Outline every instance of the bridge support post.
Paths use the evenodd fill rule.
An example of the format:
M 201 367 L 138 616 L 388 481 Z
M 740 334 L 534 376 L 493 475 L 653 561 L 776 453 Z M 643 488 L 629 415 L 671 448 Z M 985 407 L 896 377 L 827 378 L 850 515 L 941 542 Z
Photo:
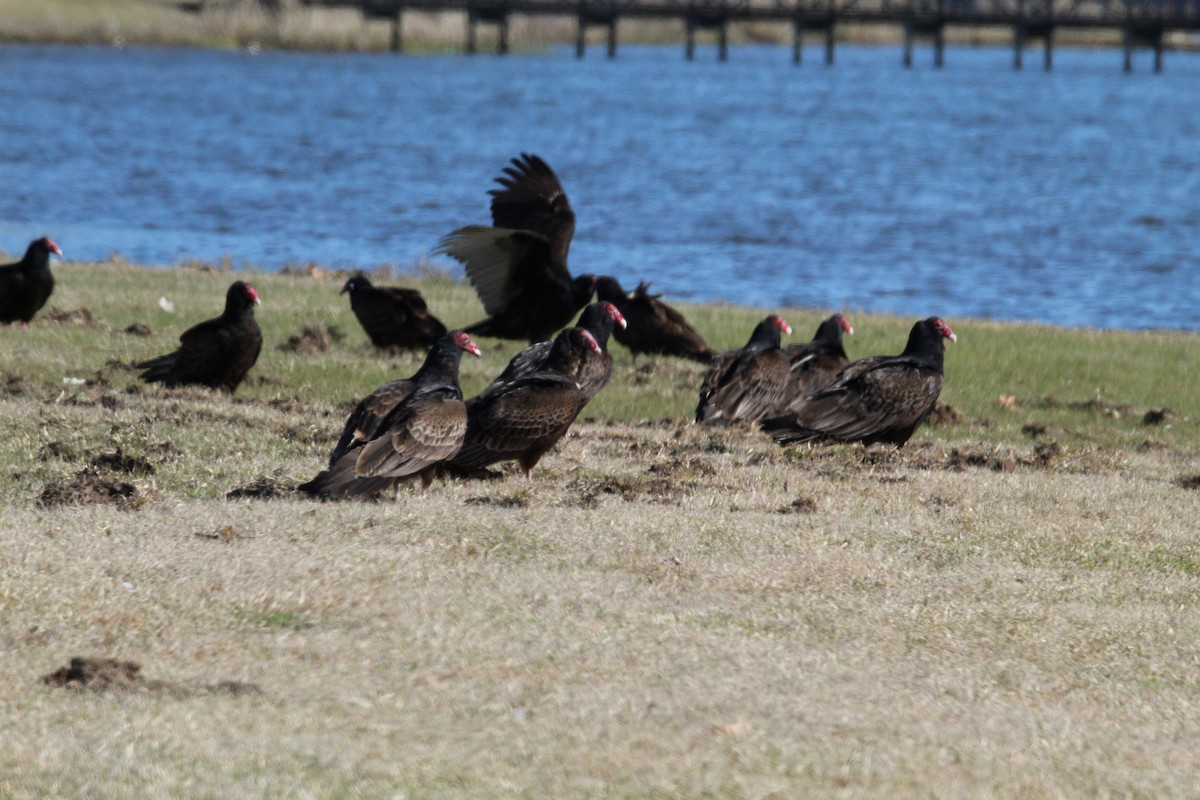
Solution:
M 941 69 L 944 65 L 944 27 L 943 22 L 939 21 L 934 33 L 934 66 Z
M 1126 74 L 1132 72 L 1132 55 L 1135 35 L 1131 25 L 1126 25 L 1123 36 L 1123 70 Z
M 398 7 L 391 21 L 390 43 L 390 48 L 391 52 L 396 53 L 402 52 L 403 44 L 403 34 L 402 18 L 403 10 Z
M 1164 33 L 1162 29 L 1156 29 L 1153 36 L 1154 60 L 1154 73 L 1161 73 L 1163 68 L 1163 45 Z
M 727 20 L 723 19 L 719 22 L 717 34 L 718 40 L 718 61 L 723 62 L 728 61 L 728 25 Z
M 693 16 L 688 16 L 686 22 L 685 58 L 689 61 L 694 60 L 695 46 L 695 34 L 697 26 L 697 22 Z
M 1018 22 L 1014 27 L 1013 37 L 1014 47 L 1014 53 L 1013 68 L 1016 70 L 1021 70 L 1023 65 L 1023 51 L 1025 47 L 1027 34 L 1025 26 L 1023 22 Z
M 584 59 L 586 48 L 586 28 L 587 22 L 585 14 L 582 12 L 578 14 L 577 23 L 576 50 L 576 59 Z
M 828 65 L 834 65 L 835 34 L 835 23 L 831 18 L 825 32 L 825 63 Z
M 1053 65 L 1053 57 L 1054 27 L 1047 27 L 1044 36 L 1044 72 L 1051 72 Z
M 607 58 L 611 60 L 616 57 L 617 49 L 617 16 L 614 14 L 607 27 Z
M 903 65 L 907 68 L 911 68 L 913 61 L 913 43 L 915 35 L 915 23 L 911 18 L 905 21 L 904 32 Z
M 499 21 L 499 37 L 498 52 L 503 55 L 508 53 L 509 49 L 509 17 L 507 13 L 503 13 Z
M 468 9 L 467 16 L 467 25 L 465 51 L 468 55 L 472 55 L 476 53 L 476 12 L 472 9 Z
M 793 64 L 798 65 L 802 64 L 803 41 L 803 37 L 805 25 L 803 15 L 798 15 L 793 18 L 793 37 L 792 60 Z

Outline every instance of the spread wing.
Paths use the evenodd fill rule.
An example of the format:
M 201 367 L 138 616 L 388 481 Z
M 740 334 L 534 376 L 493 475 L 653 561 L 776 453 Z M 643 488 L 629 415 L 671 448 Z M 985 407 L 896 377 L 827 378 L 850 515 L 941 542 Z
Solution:
M 549 240 L 542 234 L 530 231 L 468 226 L 454 231 L 442 239 L 433 252 L 443 253 L 463 263 L 468 277 L 488 315 L 501 314 L 546 293 L 546 288 L 561 292 L 571 281 L 565 262 L 554 259 Z
M 504 168 L 502 176 L 495 180 L 503 188 L 490 190 L 493 226 L 503 228 L 536 232 L 548 240 L 553 261 L 566 266 L 570 245 L 575 227 L 575 215 L 559 179 L 550 167 L 536 155 L 522 153 L 520 157 L 512 160 L 511 165 Z

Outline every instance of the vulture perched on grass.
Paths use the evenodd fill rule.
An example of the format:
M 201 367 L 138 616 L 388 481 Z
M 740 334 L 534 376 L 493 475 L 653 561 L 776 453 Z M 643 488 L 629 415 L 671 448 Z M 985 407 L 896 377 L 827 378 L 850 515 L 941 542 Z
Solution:
M 567 431 L 585 402 L 579 384 L 572 376 L 581 373 L 583 360 L 602 351 L 598 342 L 583 328 L 573 327 L 559 333 L 540 368 L 505 381 L 498 378 L 479 395 L 467 402 L 467 430 L 462 449 L 447 464 L 453 471 L 469 473 L 502 461 L 516 460 L 528 479 L 541 457 L 556 444 Z
M 30 243 L 23 257 L 20 261 L 0 267 L 0 322 L 7 324 L 18 322 L 25 328 L 39 309 L 44 306 L 54 289 L 54 279 L 49 267 L 51 253 L 62 258 L 62 253 L 58 245 L 48 237 L 43 237 Z
M 254 307 L 260 304 L 259 296 L 253 286 L 243 281 L 236 281 L 227 290 L 225 308 L 220 316 L 195 325 L 180 336 L 180 347 L 172 353 L 135 364 L 136 368 L 144 370 L 139 377 L 146 382 L 161 382 L 170 387 L 193 384 L 234 393 L 257 359 L 262 345 L 261 331 L 254 317 Z
M 467 226 L 454 231 L 443 238 L 433 252 L 448 255 L 464 264 L 466 273 L 489 317 L 465 328 L 471 334 L 536 342 L 547 340 L 569 323 L 592 298 L 596 278 L 590 274 L 572 278 L 567 265 L 568 253 L 575 226 L 575 215 L 556 175 L 544 161 L 535 155 L 523 154 L 496 179 L 502 188 L 490 190 L 493 227 Z
M 943 384 L 943 359 L 946 339 L 954 343 L 957 338 L 948 325 L 937 316 L 916 322 L 911 331 L 904 352 L 897 356 L 880 356 L 861 359 L 848 365 L 825 387 L 812 394 L 799 410 L 765 421 L 761 427 L 781 444 L 813 441 L 880 442 L 903 446 L 934 407 Z
M 791 334 L 791 326 L 778 315 L 770 315 L 756 326 L 747 344 L 742 348 L 723 352 L 715 356 L 700 388 L 695 422 L 728 424 L 737 421 L 756 422 L 777 412 L 786 398 L 790 377 L 790 362 L 780 347 L 781 333 Z
M 459 452 L 467 427 L 467 414 L 458 382 L 461 354 L 466 351 L 478 357 L 481 351 L 464 331 L 452 331 L 437 340 L 430 349 L 422 365 L 411 378 L 386 383 L 361 401 L 348 418 L 342 434 L 329 459 L 329 466 L 310 481 L 297 487 L 299 492 L 328 499 L 364 498 L 377 496 L 405 478 L 418 475 L 424 488 L 431 484 L 437 465 Z
M 614 331 L 614 338 L 631 352 L 634 358 L 643 353 L 682 357 L 709 364 L 714 355 L 703 338 L 686 320 L 680 312 L 660 300 L 661 294 L 649 294 L 649 282 L 641 281 L 631 297 L 612 276 L 600 276 L 596 284 L 597 299 L 614 303 L 625 317 L 628 324 L 624 331 Z
M 426 350 L 448 332 L 446 326 L 430 313 L 419 290 L 401 287 L 375 287 L 365 275 L 355 273 L 344 285 L 340 293 L 350 295 L 350 308 L 376 348 L 397 348 Z
M 600 348 L 598 352 L 586 349 L 576 365 L 576 371 L 568 375 L 579 384 L 582 404 L 586 405 L 610 381 L 612 370 L 612 357 L 607 350 L 607 342 L 616 329 L 625 328 L 626 321 L 619 310 L 609 302 L 597 302 L 588 305 L 581 314 L 576 326 L 590 333 Z M 542 369 L 553 348 L 553 342 L 545 341 L 528 346 L 516 355 L 493 383 L 505 383 L 521 376 L 532 374 Z
M 853 329 L 846 317 L 839 313 L 831 316 L 821 323 L 813 339 L 809 342 L 788 345 L 783 351 L 790 361 L 791 374 L 785 411 L 794 411 L 799 409 L 811 394 L 827 385 L 839 371 L 849 363 L 843 344 L 843 334 L 853 334 Z

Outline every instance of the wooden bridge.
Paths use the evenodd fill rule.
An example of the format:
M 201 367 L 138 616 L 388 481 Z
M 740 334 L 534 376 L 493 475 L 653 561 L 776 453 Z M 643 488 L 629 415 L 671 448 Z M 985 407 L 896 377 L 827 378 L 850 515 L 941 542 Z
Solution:
M 716 32 L 719 59 L 728 57 L 728 26 L 735 22 L 780 22 L 792 24 L 792 62 L 801 64 L 805 36 L 813 33 L 823 38 L 825 63 L 834 63 L 837 25 L 845 23 L 889 24 L 902 27 L 904 40 L 903 65 L 912 66 L 914 41 L 918 38 L 932 40 L 936 67 L 944 65 L 945 32 L 948 26 L 1009 29 L 1012 35 L 1014 68 L 1021 69 L 1024 52 L 1030 42 L 1042 42 L 1044 69 L 1052 69 L 1055 31 L 1066 29 L 1111 31 L 1120 33 L 1126 73 L 1132 70 L 1133 49 L 1146 46 L 1154 50 L 1154 71 L 1162 71 L 1165 35 L 1172 32 L 1196 34 L 1200 29 L 1200 0 L 305 0 L 310 5 L 357 7 L 366 18 L 385 18 L 392 22 L 391 46 L 396 52 L 403 48 L 403 16 L 406 11 L 440 12 L 461 10 L 466 20 L 466 53 L 477 52 L 476 28 L 481 24 L 497 25 L 499 53 L 509 51 L 508 25 L 511 15 L 546 16 L 574 16 L 577 21 L 576 54 L 582 58 L 586 50 L 586 28 L 596 26 L 607 28 L 607 55 L 616 56 L 618 23 L 621 18 L 681 19 L 686 31 L 685 55 L 694 58 L 696 31 L 709 30 Z

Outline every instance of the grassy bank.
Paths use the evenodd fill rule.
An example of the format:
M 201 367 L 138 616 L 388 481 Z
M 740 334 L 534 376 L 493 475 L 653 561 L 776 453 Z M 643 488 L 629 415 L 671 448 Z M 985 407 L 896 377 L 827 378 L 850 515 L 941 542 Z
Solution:
M 947 355 L 946 399 L 962 421 L 922 429 L 903 451 L 841 447 L 779 449 L 751 430 L 707 430 L 689 424 L 701 367 L 617 352 L 615 378 L 528 483 L 510 471 L 498 482 L 446 481 L 381 504 L 320 504 L 287 497 L 223 499 L 236 486 L 268 493 L 314 474 L 354 398 L 416 366 L 414 357 L 376 355 L 331 278 L 256 274 L 266 346 L 250 383 L 233 398 L 139 386 L 127 362 L 167 351 L 185 325 L 215 313 L 232 275 L 194 269 L 148 270 L 117 264 L 62 264 L 49 312 L 27 330 L 3 329 L 0 564 L 0 797 L 414 796 L 419 797 L 1188 796 L 1195 793 L 1200 538 L 1195 531 L 1200 356 L 1195 335 L 1083 331 L 949 319 L 960 338 Z M 78 654 L 139 661 L 146 679 L 109 692 L 65 691 L 38 680 Z M 728 306 L 683 307 L 715 347 L 739 345 L 765 310 Z M 434 273 L 413 280 L 447 324 L 473 322 L 480 310 L 468 286 Z M 857 313 L 850 355 L 899 351 L 912 320 Z M 464 389 L 470 394 L 501 368 L 516 346 L 483 339 L 484 359 L 464 361 Z M 776 309 L 807 339 L 824 312 Z M 345 335 L 280 350 L 304 326 Z M 1145 412 L 1168 407 L 1170 424 L 1145 424 Z M 114 492 L 89 493 L 81 473 Z
M 250 0 L 208 0 L 201 14 L 186 9 L 199 4 L 165 0 L 0 0 L 0 41 L 170 45 L 364 51 L 387 50 L 391 38 L 388 21 L 365 21 L 356 9 L 311 8 L 284 1 L 281 12 L 272 15 Z M 415 51 L 456 51 L 463 47 L 466 26 L 461 13 L 408 12 L 404 20 L 405 48 Z M 574 43 L 577 23 L 573 18 L 513 16 L 509 37 L 513 48 L 531 50 L 555 43 Z M 620 24 L 621 43 L 655 44 L 684 42 L 683 22 L 675 20 L 622 20 Z M 791 24 L 737 23 L 730 26 L 730 41 L 735 44 L 754 43 L 790 44 Z M 903 32 L 896 26 L 840 24 L 837 33 L 842 41 L 873 43 L 899 43 Z M 953 44 L 1010 44 L 1010 32 L 998 29 L 950 28 L 946 40 Z M 1119 43 L 1116 33 L 1065 30 L 1055 35 L 1057 45 L 1113 46 Z M 495 26 L 481 26 L 479 46 L 485 51 L 495 48 Z M 589 33 L 591 44 L 602 45 L 605 33 L 596 28 Z

